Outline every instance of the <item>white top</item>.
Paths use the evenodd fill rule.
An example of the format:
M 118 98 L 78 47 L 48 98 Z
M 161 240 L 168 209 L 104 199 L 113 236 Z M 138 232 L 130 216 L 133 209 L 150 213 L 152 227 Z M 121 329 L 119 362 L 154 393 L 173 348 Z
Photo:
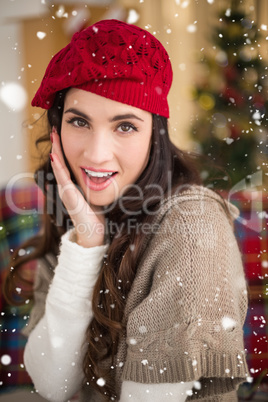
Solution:
M 24 362 L 27 370 L 32 379 L 38 393 L 49 401 L 62 402 L 69 400 L 79 391 L 84 377 L 82 366 L 86 347 L 84 340 L 86 330 L 93 314 L 91 300 L 93 289 L 97 279 L 102 262 L 108 246 L 101 246 L 89 248 L 84 248 L 72 241 L 72 230 L 63 236 L 58 261 L 54 277 L 47 296 L 44 316 L 31 332 L 26 345 L 24 355 Z M 169 401 L 185 402 L 195 382 L 172 384 L 143 384 L 130 381 L 123 381 L 120 398 L 120 402 L 130 401 L 137 402 L 143 401 L 147 402 L 152 401 L 156 402 Z

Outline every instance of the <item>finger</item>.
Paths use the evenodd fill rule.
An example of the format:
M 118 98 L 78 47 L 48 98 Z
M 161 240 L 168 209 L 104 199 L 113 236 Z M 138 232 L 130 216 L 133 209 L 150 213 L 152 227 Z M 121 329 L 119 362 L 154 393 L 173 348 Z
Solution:
M 63 166 L 57 154 L 53 153 L 51 156 L 51 163 L 56 180 L 57 180 L 59 193 L 60 197 L 70 216 L 76 229 L 77 237 L 77 243 L 84 247 L 91 247 L 103 244 L 104 242 L 104 218 L 101 214 L 97 216 L 83 196 L 71 180 L 69 174 L 68 170 L 65 165 Z
M 51 165 L 56 179 L 58 184 L 62 186 L 63 186 L 71 182 L 70 177 L 70 175 L 64 161 L 62 162 L 58 154 L 53 149 L 50 155 L 51 161 Z
M 63 167 L 58 155 L 53 153 L 51 156 L 51 163 L 53 170 L 58 186 L 59 194 L 61 199 L 68 211 L 70 215 L 76 214 L 84 210 L 86 205 L 85 201 L 83 197 L 74 184 L 71 180 L 68 170 L 65 165 Z
M 52 151 L 53 155 L 54 153 L 58 155 L 60 161 L 62 166 L 66 166 L 62 150 L 62 148 L 59 134 L 58 134 L 56 129 L 54 126 L 51 133 L 52 147 Z

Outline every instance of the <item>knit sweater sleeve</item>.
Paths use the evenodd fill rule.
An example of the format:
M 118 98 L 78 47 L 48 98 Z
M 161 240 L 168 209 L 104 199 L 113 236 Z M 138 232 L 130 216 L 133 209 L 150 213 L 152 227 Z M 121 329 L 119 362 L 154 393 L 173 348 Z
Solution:
M 25 348 L 24 357 L 25 366 L 34 383 L 36 389 L 45 398 L 52 401 L 61 401 L 66 400 L 73 396 L 80 387 L 83 379 L 82 360 L 83 362 L 86 329 L 92 316 L 91 299 L 92 291 L 96 281 L 104 254 L 108 246 L 102 246 L 91 248 L 83 248 L 70 240 L 68 233 L 63 236 L 60 253 L 54 276 L 45 301 L 44 314 L 40 320 L 33 325 Z M 46 293 L 43 288 L 39 299 L 37 288 L 36 293 L 39 305 L 45 299 Z
M 128 299 L 127 312 L 127 357 L 123 369 L 122 379 L 144 383 L 176 383 L 198 380 L 201 390 L 194 389 L 192 399 L 208 400 L 208 396 L 227 394 L 232 395 L 239 383 L 244 382 L 248 374 L 244 349 L 242 329 L 247 309 L 247 292 L 241 256 L 230 223 L 222 206 L 212 198 L 206 197 L 202 200 L 189 197 L 175 205 L 166 213 L 159 226 L 145 253 Z

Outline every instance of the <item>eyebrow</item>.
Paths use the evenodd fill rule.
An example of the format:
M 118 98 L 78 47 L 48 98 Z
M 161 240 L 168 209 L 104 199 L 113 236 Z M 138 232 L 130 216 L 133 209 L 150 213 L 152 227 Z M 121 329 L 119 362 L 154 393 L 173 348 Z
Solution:
M 136 119 L 141 121 L 144 122 L 142 119 L 134 114 L 130 113 L 126 113 L 128 114 L 117 115 L 111 118 L 109 121 L 112 122 L 118 121 L 126 119 Z M 77 109 L 73 108 L 68 108 L 64 113 L 64 114 L 68 113 L 72 113 L 77 115 L 81 117 L 86 119 L 91 122 L 92 120 L 88 115 L 82 112 Z
M 134 114 L 124 114 L 122 115 L 117 115 L 113 117 L 113 118 L 109 120 L 112 122 L 114 122 L 119 120 L 130 119 L 135 119 L 139 120 L 143 122 L 145 120 L 143 120 L 139 117 Z
M 73 108 L 71 108 L 67 109 L 64 113 L 64 114 L 68 113 L 72 113 L 84 118 L 90 121 L 91 121 L 91 118 L 89 116 L 82 112 L 77 109 Z

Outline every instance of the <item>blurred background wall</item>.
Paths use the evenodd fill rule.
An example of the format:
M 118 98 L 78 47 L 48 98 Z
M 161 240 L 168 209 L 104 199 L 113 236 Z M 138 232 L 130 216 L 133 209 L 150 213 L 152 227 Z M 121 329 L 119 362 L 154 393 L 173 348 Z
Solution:
M 218 14 L 221 9 L 231 4 L 230 0 L 89 0 L 85 1 L 57 0 L 0 0 L 0 83 L 0 116 L 1 120 L 0 141 L 0 186 L 4 186 L 8 181 L 13 180 L 18 184 L 34 170 L 39 161 L 34 148 L 34 122 L 44 111 L 30 106 L 30 102 L 39 84 L 49 60 L 59 50 L 68 43 L 74 32 L 103 18 L 115 18 L 130 22 L 149 30 L 164 44 L 170 55 L 174 71 L 174 82 L 169 98 L 171 112 L 170 125 L 171 138 L 181 149 L 191 149 L 192 143 L 189 135 L 191 122 L 195 111 L 192 93 L 198 73 L 198 59 L 200 53 L 212 51 L 211 31 L 218 21 Z M 264 37 L 260 52 L 267 57 L 267 46 L 268 2 L 264 0 L 244 0 L 241 2 L 251 17 L 263 31 Z

